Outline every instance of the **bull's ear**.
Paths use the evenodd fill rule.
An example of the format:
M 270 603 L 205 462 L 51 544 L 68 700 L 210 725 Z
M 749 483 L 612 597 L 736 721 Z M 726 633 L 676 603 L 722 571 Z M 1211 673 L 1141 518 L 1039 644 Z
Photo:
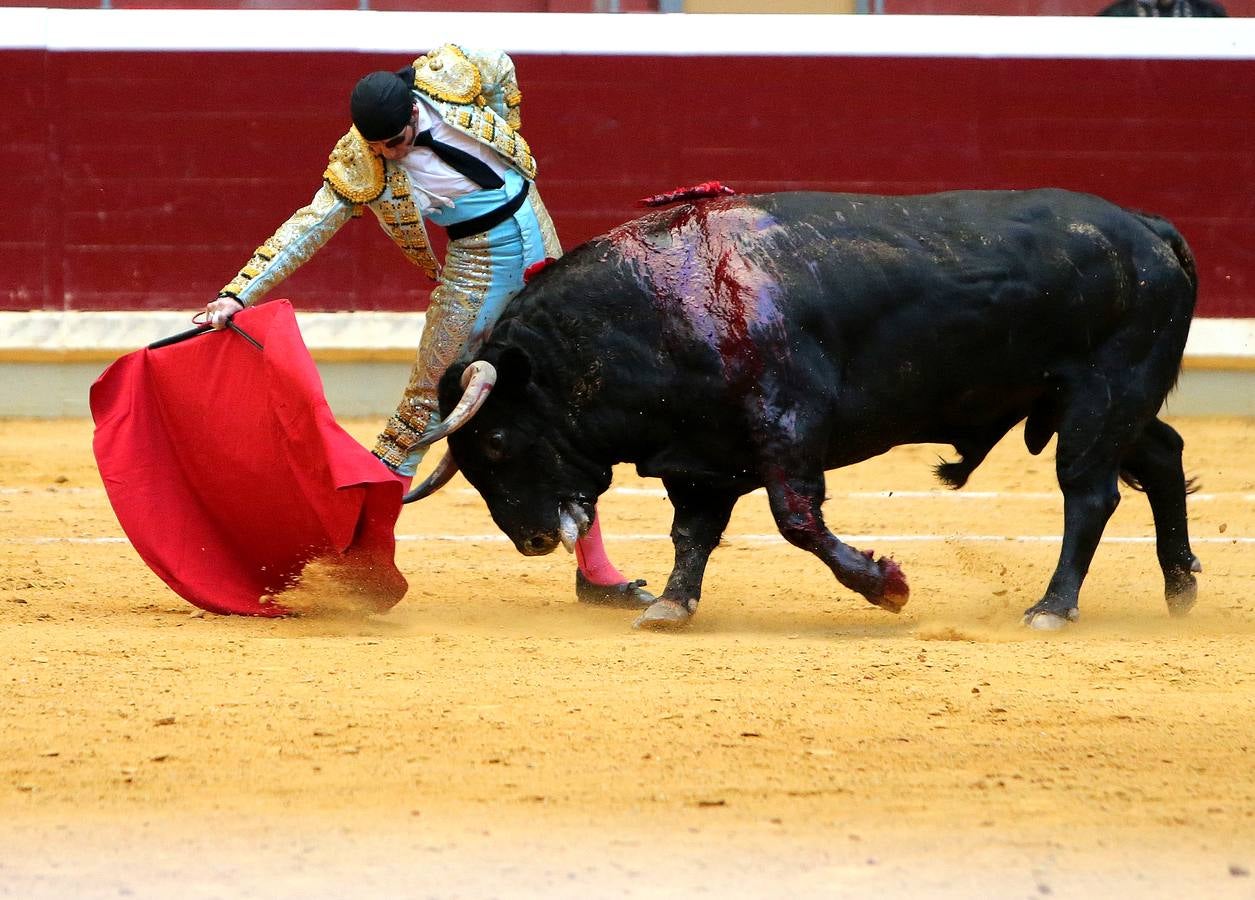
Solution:
M 461 377 L 468 363 L 464 361 L 459 361 L 451 365 L 441 377 L 438 387 L 438 395 L 442 401 L 448 396 L 450 408 L 462 395 Z
M 460 383 L 462 375 L 468 364 L 466 361 L 456 361 L 446 370 L 450 373 L 450 380 Z
M 508 347 L 501 354 L 496 364 L 498 385 L 507 388 L 512 391 L 522 389 L 530 380 L 532 373 L 532 362 L 526 351 L 516 347 Z
M 442 415 L 447 415 L 456 405 L 463 395 L 463 391 L 460 382 L 463 372 L 468 364 L 464 361 L 459 361 L 450 366 L 440 378 L 437 388 L 437 398 Z

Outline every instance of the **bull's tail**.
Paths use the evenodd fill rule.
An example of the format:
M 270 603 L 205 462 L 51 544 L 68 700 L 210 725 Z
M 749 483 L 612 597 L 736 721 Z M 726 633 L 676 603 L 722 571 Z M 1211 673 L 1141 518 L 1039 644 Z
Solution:
M 1141 480 L 1126 468 L 1121 467 L 1119 474 L 1120 480 L 1125 484 L 1132 489 L 1142 493 L 1146 493 L 1146 489 Z M 1185 483 L 1185 493 L 1188 495 L 1195 493 L 1201 488 L 1197 478 L 1193 477 L 1187 477 Z

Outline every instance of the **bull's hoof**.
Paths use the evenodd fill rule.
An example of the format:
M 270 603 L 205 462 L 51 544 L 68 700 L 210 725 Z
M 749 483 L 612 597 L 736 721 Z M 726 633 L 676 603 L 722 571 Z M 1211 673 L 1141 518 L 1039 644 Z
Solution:
M 1185 615 L 1194 608 L 1195 601 L 1199 598 L 1199 585 L 1190 585 L 1186 590 L 1168 591 L 1163 599 L 1167 600 L 1168 606 L 1168 615 L 1175 616 Z
M 613 608 L 640 609 L 646 608 L 656 601 L 656 597 L 642 588 L 647 582 L 641 579 L 609 585 L 597 585 L 592 583 L 577 568 L 576 575 L 576 592 L 578 601 L 589 604 Z
M 876 563 L 881 573 L 883 586 L 881 595 L 872 598 L 868 598 L 870 602 L 879 607 L 895 614 L 900 612 L 909 599 L 909 586 L 901 567 L 893 560 L 887 557 L 881 557 Z
M 1079 609 L 1071 608 L 1062 615 L 1054 611 L 1034 608 L 1026 611 L 1023 618 L 1023 624 L 1033 630 L 1046 631 L 1056 631 L 1062 629 L 1070 622 L 1075 622 L 1079 620 Z
M 1166 588 L 1165 597 L 1170 615 L 1174 617 L 1179 617 L 1187 615 L 1195 604 L 1197 596 L 1197 581 L 1191 573 L 1182 577 L 1170 580 Z
M 685 604 L 670 599 L 664 599 L 655 601 L 633 624 L 633 628 L 661 631 L 677 630 L 688 625 L 692 618 L 692 613 Z

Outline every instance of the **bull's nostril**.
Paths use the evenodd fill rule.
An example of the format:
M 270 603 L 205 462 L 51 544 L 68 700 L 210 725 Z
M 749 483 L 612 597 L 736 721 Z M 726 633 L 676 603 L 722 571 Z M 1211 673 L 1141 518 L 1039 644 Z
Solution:
M 541 536 L 534 536 L 527 542 L 529 549 L 539 550 L 545 548 L 545 539 Z

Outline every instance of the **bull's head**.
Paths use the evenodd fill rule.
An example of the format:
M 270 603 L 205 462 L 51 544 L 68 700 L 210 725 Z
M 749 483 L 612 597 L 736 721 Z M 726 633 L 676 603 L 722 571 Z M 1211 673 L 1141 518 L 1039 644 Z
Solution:
M 541 555 L 553 551 L 560 543 L 570 550 L 591 525 L 597 497 L 610 486 L 610 466 L 594 463 L 570 444 L 568 419 L 533 377 L 531 359 L 523 349 L 512 347 L 489 354 L 490 360 L 455 363 L 440 381 L 440 409 L 450 411 L 441 424 L 449 438 L 449 450 L 428 479 L 406 496 L 407 502 L 424 497 L 440 488 L 459 470 L 483 497 L 495 522 L 524 555 Z M 477 400 L 476 390 L 483 390 L 483 397 Z

